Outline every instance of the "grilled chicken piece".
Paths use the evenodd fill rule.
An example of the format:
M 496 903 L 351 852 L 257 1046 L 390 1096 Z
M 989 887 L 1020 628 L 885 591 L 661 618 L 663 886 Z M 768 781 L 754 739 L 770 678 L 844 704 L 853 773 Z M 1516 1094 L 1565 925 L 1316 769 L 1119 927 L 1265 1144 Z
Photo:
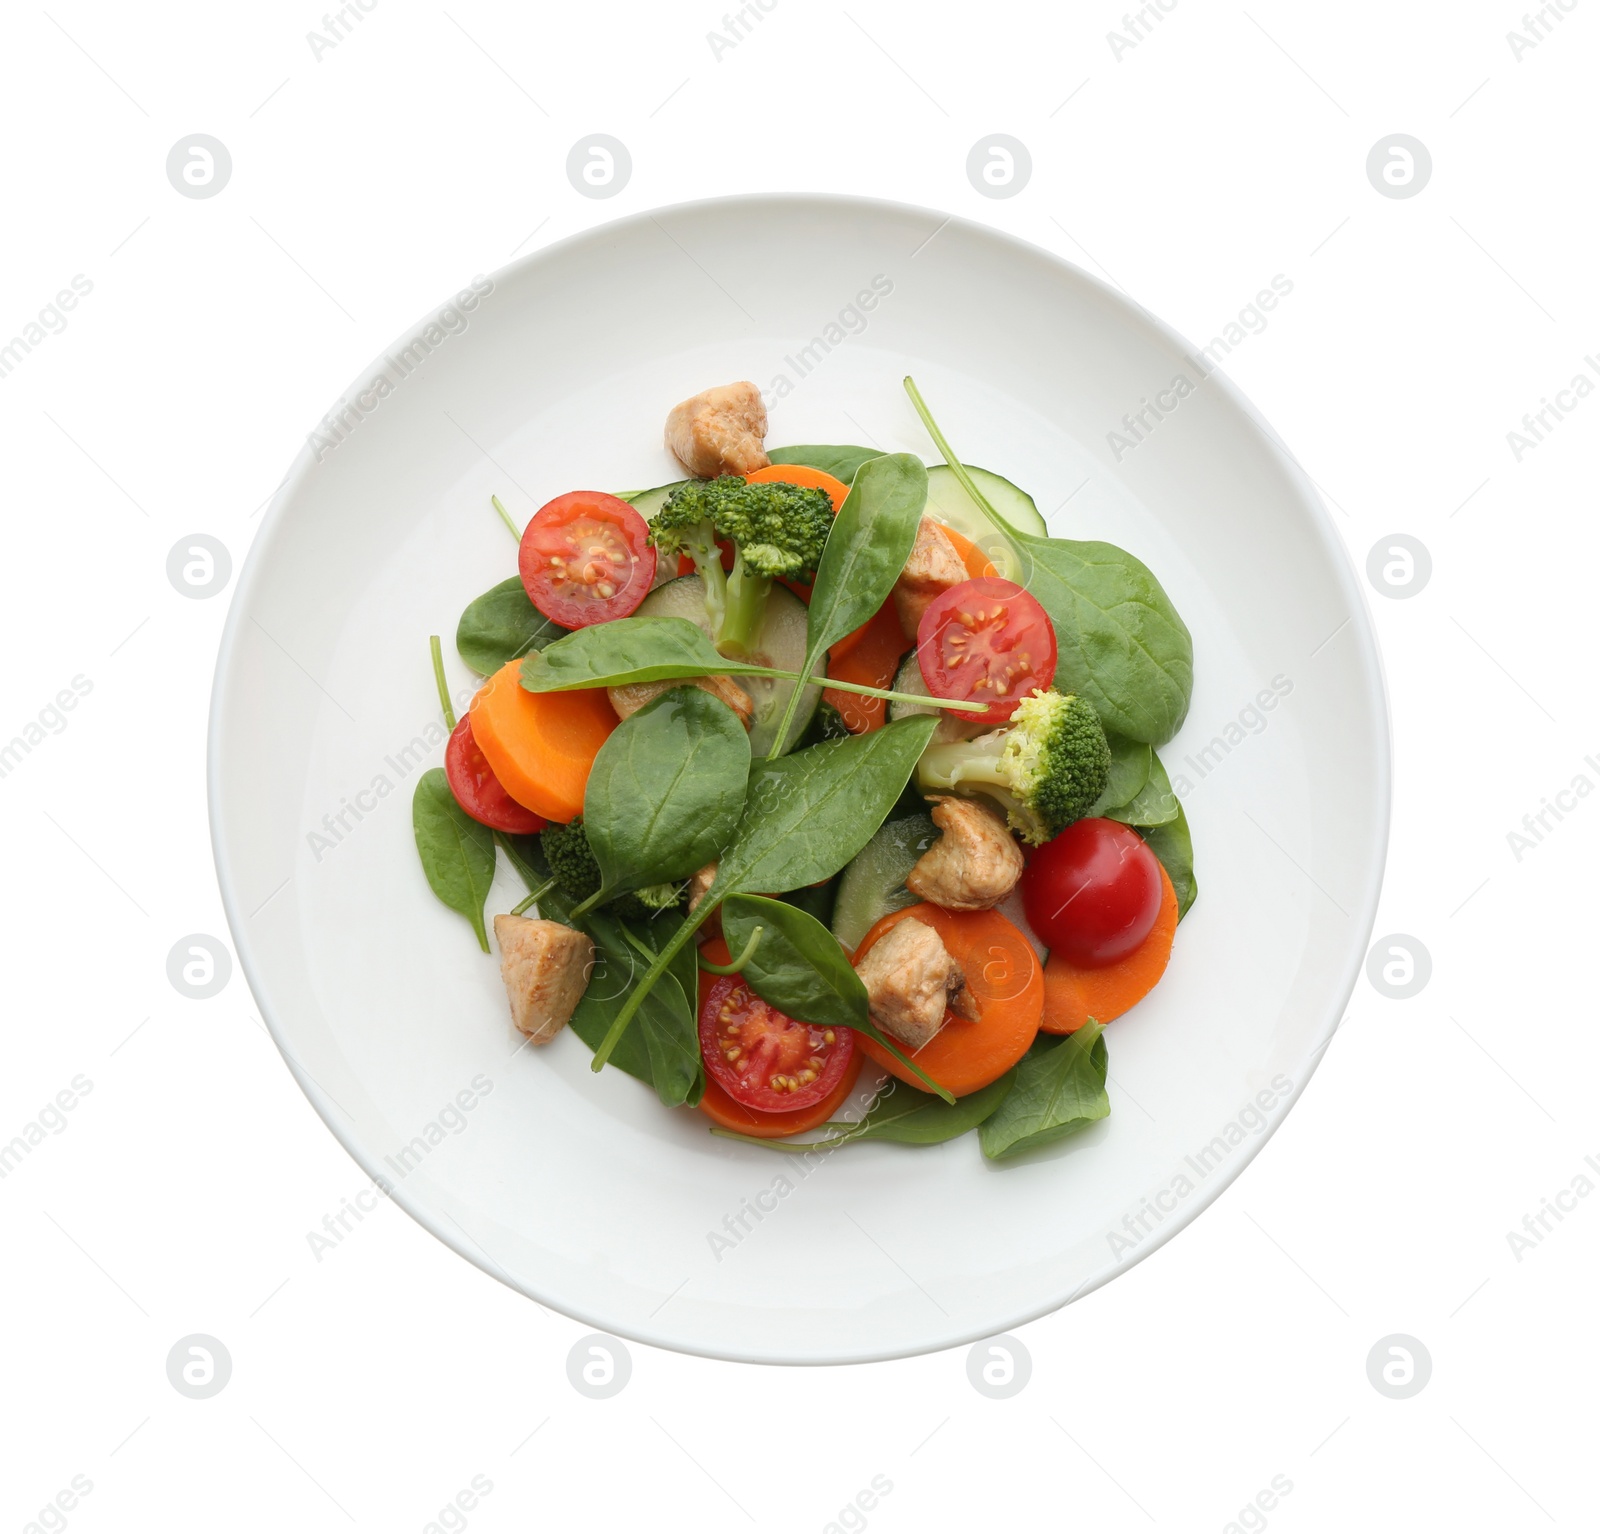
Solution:
M 725 474 L 747 474 L 770 465 L 763 446 L 767 428 L 766 412 L 759 390 L 752 382 L 742 381 L 709 389 L 675 406 L 668 416 L 665 431 L 666 446 L 695 477 L 710 478 Z
M 871 1015 L 879 1026 L 911 1050 L 921 1049 L 943 1027 L 947 1010 L 975 1022 L 979 1015 L 978 1002 L 966 985 L 965 972 L 946 949 L 937 931 L 913 917 L 904 918 L 878 939 L 855 968 L 867 990 Z
M 926 515 L 921 520 L 913 549 L 892 593 L 896 612 L 907 640 L 915 642 L 920 621 L 927 608 L 938 595 L 969 578 L 965 563 L 941 525 Z
M 1024 870 L 1023 854 L 1001 811 L 979 800 L 943 795 L 931 796 L 933 820 L 943 833 L 917 863 L 905 880 L 907 888 L 920 899 L 952 911 L 972 911 L 992 908 L 1010 894 Z
M 716 697 L 734 711 L 747 730 L 753 710 L 753 703 L 748 693 L 728 676 L 704 676 L 696 678 L 629 684 L 608 689 L 608 698 L 619 719 L 626 719 L 669 690 L 683 686 L 696 686 Z
M 515 1026 L 535 1044 L 547 1043 L 565 1026 L 584 993 L 594 961 L 594 946 L 588 935 L 554 921 L 501 914 L 494 917 L 494 933 L 501 950 L 501 969 Z

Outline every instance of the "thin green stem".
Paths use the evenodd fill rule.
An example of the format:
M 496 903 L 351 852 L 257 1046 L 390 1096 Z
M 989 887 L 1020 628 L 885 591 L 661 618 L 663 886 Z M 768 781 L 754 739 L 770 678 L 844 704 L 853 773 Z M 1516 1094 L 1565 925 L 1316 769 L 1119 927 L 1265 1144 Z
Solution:
M 977 506 L 986 513 L 999 531 L 1010 533 L 1014 531 L 978 488 L 962 461 L 956 456 L 934 419 L 911 376 L 907 374 L 902 383 L 932 440 L 943 455 L 946 465 L 951 469 L 958 481 Z
M 575 906 L 570 913 L 571 920 L 576 921 L 603 901 L 607 896 L 607 891 L 602 887 Z
M 798 706 L 806 684 L 803 678 L 796 674 L 795 679 L 799 684 L 791 689 L 784 715 L 772 749 L 768 754 L 768 760 L 777 759 L 785 752 Z M 808 655 L 808 673 L 814 676 L 816 662 Z M 855 690 L 846 684 L 842 690 Z
M 457 721 L 451 702 L 444 672 L 441 644 L 438 636 L 433 634 L 430 638 L 430 648 L 434 675 L 441 709 L 449 730 L 454 731 Z
M 720 896 L 715 900 L 710 900 L 709 896 L 691 913 L 664 947 L 630 994 L 608 1030 L 593 1058 L 592 1069 L 597 1072 L 604 1067 L 649 991 L 668 967 L 678 951 L 720 903 Z
M 523 535 L 500 500 L 497 495 L 491 495 L 491 502 L 513 537 L 520 544 Z
M 551 892 L 556 886 L 557 880 L 552 877 L 530 893 L 520 902 L 512 908 L 511 915 L 519 916 Z
M 730 964 L 724 965 L 714 964 L 697 953 L 697 962 L 702 970 L 720 976 L 728 976 L 741 973 L 757 951 L 764 931 L 763 927 L 757 925 L 753 930 L 743 950 Z

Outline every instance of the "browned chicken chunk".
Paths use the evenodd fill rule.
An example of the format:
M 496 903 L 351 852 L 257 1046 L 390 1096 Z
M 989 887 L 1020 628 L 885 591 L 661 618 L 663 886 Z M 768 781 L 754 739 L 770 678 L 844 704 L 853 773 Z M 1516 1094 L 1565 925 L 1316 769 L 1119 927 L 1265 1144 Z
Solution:
M 892 593 L 898 618 L 906 638 L 914 642 L 923 613 L 938 595 L 969 578 L 962 558 L 940 524 L 925 515 L 921 520 L 913 549 Z
M 583 995 L 594 961 L 594 946 L 587 934 L 553 921 L 502 914 L 494 917 L 494 932 L 501 949 L 501 969 L 515 1026 L 535 1044 L 547 1043 L 565 1026 Z
M 664 693 L 678 687 L 687 686 L 698 687 L 716 697 L 734 711 L 741 723 L 748 729 L 754 705 L 748 693 L 728 676 L 704 676 L 688 679 L 629 684 L 608 689 L 609 700 L 619 719 L 625 720 Z
M 951 911 L 972 911 L 992 908 L 1011 893 L 1025 868 L 1022 851 L 999 810 L 980 800 L 941 795 L 932 797 L 932 818 L 943 834 L 919 860 L 905 880 L 907 888 L 921 899 Z
M 695 477 L 710 478 L 725 474 L 747 474 L 770 464 L 763 445 L 767 427 L 766 411 L 759 390 L 752 382 L 742 381 L 709 389 L 675 406 L 668 415 L 665 432 L 666 446 Z
M 912 916 L 901 920 L 875 942 L 855 968 L 867 991 L 871 1015 L 879 1026 L 910 1049 L 919 1049 L 933 1038 L 944 1024 L 947 1010 L 973 1021 L 979 1016 L 978 1002 L 966 985 L 965 972 L 947 950 L 936 930 Z

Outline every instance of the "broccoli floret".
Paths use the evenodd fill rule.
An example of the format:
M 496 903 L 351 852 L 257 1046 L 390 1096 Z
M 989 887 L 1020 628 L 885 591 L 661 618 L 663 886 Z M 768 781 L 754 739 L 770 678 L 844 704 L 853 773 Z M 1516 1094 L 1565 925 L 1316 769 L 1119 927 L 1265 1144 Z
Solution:
M 1104 730 L 1093 708 L 1079 696 L 1036 689 L 1017 709 L 1009 725 L 969 741 L 933 745 L 920 757 L 915 778 L 922 789 L 986 795 L 1004 807 L 1010 826 L 1032 845 L 1041 845 L 1084 814 L 1104 792 L 1109 776 L 1111 755 Z
M 778 482 L 750 484 L 736 475 L 705 481 L 692 481 L 671 492 L 652 524 L 651 540 L 664 555 L 687 554 L 706 586 L 706 605 L 714 640 L 724 655 L 750 654 L 774 577 L 798 577 L 815 569 L 833 521 L 832 504 L 825 491 Z M 718 538 L 734 542 L 735 556 L 732 572 L 724 572 Z
M 580 817 L 567 824 L 551 823 L 540 834 L 541 849 L 560 892 L 575 903 L 588 899 L 601 888 L 602 878 Z M 648 920 L 680 906 L 682 892 L 681 885 L 668 883 L 648 886 L 616 897 L 604 905 L 613 914 L 627 919 Z

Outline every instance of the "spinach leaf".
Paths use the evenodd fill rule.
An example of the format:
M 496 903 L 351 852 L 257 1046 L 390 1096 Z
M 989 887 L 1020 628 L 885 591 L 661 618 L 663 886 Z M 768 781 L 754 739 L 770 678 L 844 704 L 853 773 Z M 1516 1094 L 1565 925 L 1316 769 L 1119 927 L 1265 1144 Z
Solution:
M 614 1051 L 609 1063 L 651 1086 L 665 1106 L 697 1103 L 704 1087 L 695 1015 L 676 972 L 667 972 L 644 999 L 639 1010 L 639 1026 L 626 1036 Z M 604 912 L 593 912 L 579 923 L 595 943 L 596 957 L 587 988 L 570 1022 L 573 1032 L 592 1049 L 598 1046 L 647 960 L 638 949 L 649 951 L 648 939 L 639 932 L 649 924 L 625 922 Z
M 529 599 L 519 576 L 500 583 L 468 605 L 458 624 L 455 643 L 459 656 L 473 670 L 483 676 L 490 676 L 511 660 L 538 650 L 569 632 L 542 615 Z
M 725 850 L 708 901 L 735 891 L 791 890 L 831 876 L 858 853 L 880 826 L 899 796 L 938 721 L 932 716 L 918 714 L 866 734 L 822 743 L 793 754 L 752 763 L 745 810 L 731 845 Z
M 413 826 L 416 845 L 428 883 L 438 899 L 469 920 L 484 952 L 490 951 L 484 920 L 484 908 L 495 871 L 495 845 L 491 829 L 467 815 L 455 800 L 443 769 L 431 768 L 418 779 L 413 800 Z
M 743 809 L 750 764 L 749 739 L 733 710 L 705 691 L 690 687 L 669 690 L 617 726 L 597 753 L 584 791 L 584 829 L 602 877 L 602 889 L 586 906 L 643 886 L 685 879 L 718 856 L 733 834 Z
M 927 430 L 965 491 L 1016 548 L 1021 566 L 1017 579 L 1045 608 L 1055 629 L 1058 651 L 1055 687 L 1082 695 L 1094 706 L 1107 730 L 1155 746 L 1172 738 L 1186 717 L 1193 686 L 1193 639 L 1157 579 L 1137 557 L 1109 543 L 1058 539 L 1019 532 L 984 497 L 936 424 L 910 377 L 903 383 Z
M 762 896 L 731 894 L 721 908 L 724 934 L 731 952 L 742 953 L 756 926 L 762 929 L 762 938 L 742 970 L 745 980 L 759 996 L 790 1017 L 822 1027 L 857 1029 L 869 1024 L 867 991 L 834 936 L 814 918 L 790 905 Z
M 793 674 L 733 661 L 719 654 L 706 634 L 695 624 L 684 618 L 634 616 L 581 628 L 523 659 L 520 685 L 532 692 L 564 691 L 720 674 L 787 677 Z
M 903 453 L 874 457 L 861 465 L 835 518 L 820 560 L 808 608 L 806 657 L 800 673 L 808 678 L 816 673 L 831 645 L 872 618 L 888 597 L 911 553 L 927 498 L 927 468 L 913 455 Z M 782 756 L 802 691 L 797 688 L 791 695 L 771 756 Z
M 1101 1025 L 1092 1019 L 1075 1032 L 1027 1056 L 1015 1069 L 1014 1084 L 1002 1104 L 979 1129 L 981 1149 L 987 1158 L 1001 1159 L 1056 1142 L 1108 1115 L 1111 1107 L 1105 1088 L 1108 1058 Z
M 807 466 L 832 475 L 847 485 L 851 484 L 856 472 L 864 462 L 883 455 L 879 449 L 845 445 L 798 445 L 789 447 L 769 450 L 768 457 L 773 464 Z
M 992 1083 L 951 1103 L 918 1091 L 903 1082 L 892 1081 L 859 1122 L 842 1130 L 842 1139 L 874 1139 L 911 1144 L 934 1144 L 955 1138 L 982 1124 L 994 1114 L 1010 1091 L 1018 1069 L 1014 1067 Z
M 1186 816 L 1180 804 L 1174 818 L 1167 823 L 1147 828 L 1136 827 L 1165 868 L 1173 884 L 1178 901 L 1179 921 L 1185 916 L 1196 900 L 1198 891 L 1195 877 L 1192 840 Z
M 1017 532 L 1001 522 L 1002 529 L 1018 548 L 1022 572 L 1018 580 L 1043 605 L 1055 628 L 1058 650 L 1055 685 L 1059 691 L 1079 693 L 1092 703 L 1107 729 L 1150 744 L 1161 744 L 1174 736 L 1187 714 L 1193 683 L 1192 637 L 1153 574 L 1134 555 L 1107 543 L 1045 538 Z
M 1145 784 L 1129 802 L 1105 812 L 1106 817 L 1134 827 L 1143 828 L 1164 825 L 1176 819 L 1181 807 L 1165 769 L 1158 756 L 1151 750 L 1151 768 Z
M 932 715 L 903 719 L 866 735 L 822 743 L 786 757 L 764 760 L 752 766 L 744 811 L 733 840 L 720 859 L 717 878 L 695 911 L 679 925 L 612 1023 L 595 1056 L 594 1070 L 602 1067 L 624 1033 L 640 1000 L 692 935 L 729 894 L 746 891 L 795 889 L 831 876 L 861 849 L 895 803 L 937 722 Z
M 835 936 L 813 917 L 787 903 L 759 896 L 734 894 L 727 897 L 722 906 L 724 935 L 732 952 L 742 953 L 758 926 L 763 936 L 743 966 L 742 973 L 756 994 L 792 1018 L 824 1027 L 852 1029 L 885 1048 L 947 1103 L 955 1099 L 880 1030 L 869 1014 L 867 992 Z
M 1131 803 L 1144 787 L 1149 778 L 1152 752 L 1148 744 L 1130 740 L 1111 733 L 1107 738 L 1111 751 L 1111 769 L 1106 788 L 1097 802 L 1086 813 L 1088 817 L 1109 817 L 1111 812 Z

